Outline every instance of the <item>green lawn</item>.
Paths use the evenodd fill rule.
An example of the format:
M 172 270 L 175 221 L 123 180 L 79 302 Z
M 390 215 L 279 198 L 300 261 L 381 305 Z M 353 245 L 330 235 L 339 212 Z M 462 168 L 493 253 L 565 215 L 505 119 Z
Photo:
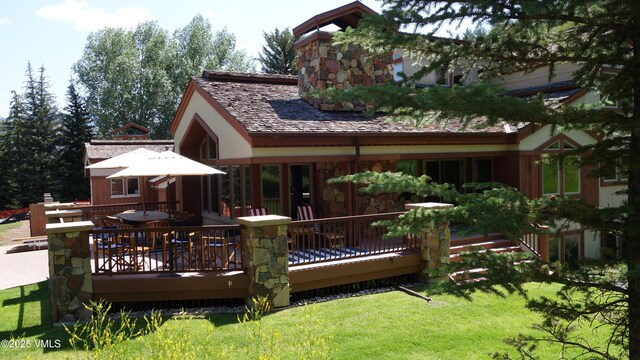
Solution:
M 13 222 L 15 223 L 1 224 L 0 225 L 0 246 L 3 246 L 10 245 L 12 239 L 7 238 L 4 233 L 7 231 L 21 226 L 23 224 L 20 222 Z
M 433 302 L 429 303 L 399 291 L 343 299 L 273 312 L 259 322 L 239 323 L 234 315 L 216 315 L 206 318 L 194 318 L 172 319 L 165 322 L 155 332 L 119 344 L 109 353 L 102 354 L 104 358 L 178 358 L 182 359 L 229 358 L 235 359 L 258 358 L 258 353 L 275 358 L 311 358 L 314 350 L 317 358 L 333 357 L 339 359 L 486 359 L 489 352 L 511 350 L 501 340 L 521 332 L 531 332 L 530 325 L 539 319 L 536 315 L 523 308 L 524 301 L 515 295 L 501 298 L 492 295 L 478 294 L 470 301 L 448 295 L 431 295 L 425 286 L 416 290 L 433 297 Z M 32 345 L 27 349 L 0 348 L 0 358 L 87 358 L 90 354 L 84 351 L 75 352 L 67 345 L 68 337 L 63 328 L 53 327 L 47 319 L 50 308 L 45 282 L 37 284 L 0 291 L 0 340 L 21 337 Z M 528 284 L 531 294 L 553 296 L 557 286 Z M 35 340 L 61 340 L 61 349 L 48 349 L 36 348 Z M 542 358 L 558 358 L 559 349 L 546 348 Z M 597 335 L 585 330 L 585 334 L 594 340 Z

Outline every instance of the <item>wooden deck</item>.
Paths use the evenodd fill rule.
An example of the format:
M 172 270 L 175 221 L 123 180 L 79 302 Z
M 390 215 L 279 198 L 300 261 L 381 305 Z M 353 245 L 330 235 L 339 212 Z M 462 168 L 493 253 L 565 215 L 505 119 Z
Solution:
M 95 298 L 103 298 L 112 302 L 212 299 L 239 299 L 248 297 L 248 275 L 243 271 L 231 271 L 181 272 L 169 274 L 161 273 L 93 275 L 93 289 Z M 396 253 L 374 254 L 369 256 L 324 262 L 294 265 L 290 266 L 290 288 L 292 293 L 364 281 L 418 273 L 421 269 L 421 256 L 416 250 L 404 250 Z

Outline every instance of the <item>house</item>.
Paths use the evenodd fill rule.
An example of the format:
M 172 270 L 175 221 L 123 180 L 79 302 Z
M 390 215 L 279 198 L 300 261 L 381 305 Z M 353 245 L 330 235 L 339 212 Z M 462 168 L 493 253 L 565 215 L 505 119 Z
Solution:
M 132 122 L 114 130 L 114 140 L 92 140 L 85 144 L 84 163 L 87 166 L 140 148 L 160 152 L 173 149 L 174 140 L 150 140 L 148 129 Z M 131 203 L 138 203 L 142 202 L 140 178 L 117 179 L 107 179 L 106 177 L 118 171 L 118 169 L 86 169 L 87 175 L 90 179 L 91 199 L 91 205 L 109 205 Z M 169 181 L 161 184 L 155 184 L 151 182 L 146 183 L 145 193 L 147 202 L 175 200 L 174 184 Z
M 396 196 L 364 196 L 351 184 L 329 185 L 326 180 L 342 175 L 365 171 L 400 171 L 416 175 L 427 174 L 435 181 L 451 183 L 459 188 L 468 181 L 496 181 L 515 187 L 531 198 L 557 194 L 580 197 L 592 204 L 603 206 L 619 204 L 622 199 L 614 194 L 622 186 L 618 179 L 600 179 L 587 177 L 587 171 L 568 163 L 540 163 L 541 154 L 554 153 L 597 142 L 598 135 L 579 131 L 553 133 L 548 127 L 538 128 L 525 124 L 516 128 L 506 124 L 480 129 L 471 126 L 463 130 L 454 120 L 446 125 L 426 125 L 419 128 L 407 123 L 389 122 L 383 114 L 363 115 L 364 104 L 324 103 L 322 99 L 304 96 L 309 92 L 330 87 L 374 86 L 391 78 L 399 71 L 411 71 L 412 62 L 400 52 L 369 61 L 358 47 L 346 48 L 331 45 L 331 33 L 317 29 L 330 23 L 340 27 L 355 26 L 362 15 L 373 11 L 357 1 L 311 18 L 293 30 L 301 39 L 296 44 L 300 74 L 292 76 L 206 71 L 190 80 L 170 129 L 174 137 L 177 152 L 225 171 L 228 175 L 177 179 L 176 195 L 186 211 L 201 214 L 204 224 L 227 223 L 247 214 L 250 207 L 266 207 L 270 213 L 297 218 L 296 207 L 303 204 L 312 204 L 320 218 L 388 212 L 403 209 L 403 199 Z M 570 80 L 573 67 L 569 64 L 558 69 L 558 76 L 550 83 L 543 68 L 526 75 L 517 72 L 498 79 L 515 96 L 528 96 L 543 93 L 549 106 L 570 106 L 578 103 L 599 101 L 597 94 L 585 92 Z M 578 225 L 557 236 L 552 244 L 552 256 L 561 260 L 601 256 L 600 234 L 586 231 Z M 448 85 L 460 81 L 459 73 L 432 74 L 424 79 L 423 86 Z

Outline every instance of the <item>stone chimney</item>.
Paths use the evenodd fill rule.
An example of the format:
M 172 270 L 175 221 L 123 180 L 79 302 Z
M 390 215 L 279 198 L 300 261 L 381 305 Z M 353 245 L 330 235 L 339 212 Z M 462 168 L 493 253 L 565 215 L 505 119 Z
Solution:
M 320 98 L 315 98 L 307 95 L 317 90 L 322 90 L 330 88 L 347 89 L 358 86 L 370 86 L 383 83 L 393 78 L 392 54 L 379 58 L 371 58 L 358 47 L 352 44 L 347 47 L 332 45 L 332 36 L 330 32 L 320 31 L 320 28 L 329 25 L 337 25 L 342 31 L 349 26 L 355 27 L 364 14 L 374 14 L 376 12 L 357 1 L 315 16 L 293 29 L 294 36 L 302 38 L 294 45 L 297 51 L 299 74 L 298 82 L 300 95 L 308 102 L 318 109 L 330 111 L 361 111 L 365 109 L 365 104 L 343 103 L 329 103 Z

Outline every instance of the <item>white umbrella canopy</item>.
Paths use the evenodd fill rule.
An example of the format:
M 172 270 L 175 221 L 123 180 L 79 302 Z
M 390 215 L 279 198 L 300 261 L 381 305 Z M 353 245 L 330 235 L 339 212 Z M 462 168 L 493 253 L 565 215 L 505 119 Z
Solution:
M 154 151 L 143 148 L 138 148 L 138 149 L 124 153 L 91 165 L 86 166 L 87 169 L 105 169 L 126 168 L 130 166 L 140 162 L 159 153 Z
M 183 156 L 172 151 L 166 151 L 161 153 L 157 153 L 142 159 L 131 165 L 107 177 L 108 178 L 138 177 L 155 176 L 178 176 L 201 175 L 226 174 L 226 173 Z
M 124 169 L 117 172 L 107 177 L 110 178 L 142 177 L 144 182 L 144 178 L 150 176 L 162 176 L 166 177 L 177 176 L 207 175 L 220 174 L 226 174 L 226 173 L 183 156 L 172 151 L 167 151 L 155 154 L 142 159 Z M 143 210 L 146 214 L 146 209 L 143 191 Z

